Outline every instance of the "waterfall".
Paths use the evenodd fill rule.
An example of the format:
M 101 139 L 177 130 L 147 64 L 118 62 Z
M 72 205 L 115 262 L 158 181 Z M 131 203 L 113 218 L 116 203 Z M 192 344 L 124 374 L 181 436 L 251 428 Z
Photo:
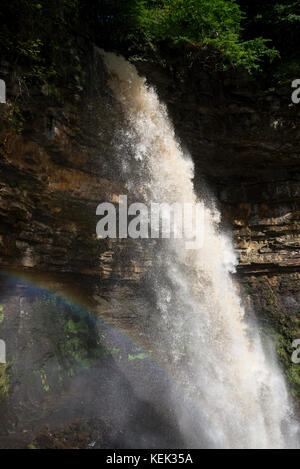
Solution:
M 162 240 L 157 248 L 150 275 L 152 290 L 155 294 L 157 332 L 172 368 L 201 412 L 212 447 L 221 448 L 285 448 L 294 446 L 298 427 L 293 421 L 293 412 L 284 378 L 275 358 L 266 352 L 261 342 L 257 326 L 248 324 L 245 319 L 245 313 L 232 277 L 237 261 L 231 239 L 220 230 L 220 215 L 213 203 L 203 200 L 204 206 L 203 222 L 204 234 L 203 246 L 196 250 L 186 250 L 182 239 Z M 139 76 L 135 67 L 123 58 L 110 53 L 102 52 L 110 77 L 110 86 L 124 114 L 124 126 L 118 155 L 125 173 L 127 169 L 129 187 L 141 193 L 147 202 L 172 203 L 197 203 L 197 198 L 193 185 L 193 164 L 191 159 L 181 147 L 176 137 L 165 106 L 159 99 L 154 89 L 147 85 L 145 78 Z M 124 147 L 130 148 L 137 168 L 135 175 L 130 175 L 130 163 L 125 156 Z M 178 420 L 184 432 L 189 433 L 189 423 L 182 420 L 178 409 Z

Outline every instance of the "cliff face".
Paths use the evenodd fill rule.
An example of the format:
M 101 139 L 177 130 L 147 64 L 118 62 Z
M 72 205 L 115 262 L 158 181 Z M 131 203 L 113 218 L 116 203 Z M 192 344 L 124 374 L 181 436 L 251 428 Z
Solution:
M 142 62 L 137 65 L 156 88 L 167 105 L 177 133 L 182 143 L 192 155 L 195 165 L 195 183 L 197 191 L 205 197 L 208 187 L 222 213 L 224 229 L 230 228 L 238 257 L 237 279 L 247 311 L 254 311 L 264 330 L 276 336 L 278 354 L 284 364 L 295 395 L 299 392 L 299 367 L 291 364 L 292 340 L 300 337 L 299 321 L 300 317 L 300 201 L 299 108 L 291 102 L 291 94 L 289 88 L 270 94 L 263 90 L 269 86 L 239 75 L 224 80 L 222 76 L 213 76 L 195 68 L 186 73 L 178 73 L 176 79 L 150 67 Z
M 11 128 L 2 128 L 0 136 L 0 216 L 0 260 L 3 276 L 1 283 L 3 288 L 2 303 L 13 301 L 19 306 L 29 294 L 25 287 L 10 292 L 6 287 L 6 275 L 24 276 L 29 280 L 63 294 L 70 293 L 89 308 L 118 325 L 142 337 L 141 342 L 147 343 L 148 311 L 144 281 L 151 258 L 151 243 L 148 251 L 142 250 L 138 244 L 130 240 L 110 241 L 96 239 L 96 206 L 103 201 L 118 202 L 118 195 L 127 193 L 126 181 L 116 156 L 116 130 L 122 127 L 122 112 L 111 96 L 102 62 L 94 51 L 86 60 L 94 65 L 88 67 L 89 82 L 85 92 L 81 87 L 61 88 L 59 101 L 46 88 L 32 92 L 26 103 L 32 117 L 25 122 L 23 134 L 19 135 Z M 152 65 L 137 61 L 138 68 L 157 89 L 162 99 L 167 105 L 177 134 L 195 162 L 195 185 L 200 195 L 210 190 L 222 212 L 224 228 L 232 230 L 239 261 L 237 277 L 247 310 L 254 310 L 265 328 L 266 334 L 276 334 L 280 357 L 286 366 L 294 394 L 299 393 L 299 370 L 290 364 L 292 338 L 300 338 L 300 192 L 299 119 L 295 105 L 291 105 L 289 96 L 266 96 L 254 81 L 231 77 L 226 83 L 199 70 L 190 70 L 188 74 L 172 76 Z M 8 97 L 14 96 L 14 74 L 7 73 Z M 22 308 L 17 305 L 12 316 L 17 320 Z M 23 335 L 20 327 L 16 333 Z M 16 350 L 9 350 L 12 357 Z
M 39 447 L 89 447 L 90 443 L 102 447 L 145 445 L 142 440 L 145 429 L 153 436 L 153 445 L 183 446 L 180 433 L 169 428 L 173 418 L 165 397 L 167 379 L 152 361 L 139 367 L 140 343 L 145 347 L 149 341 L 142 320 L 148 313 L 141 291 L 142 277 L 151 259 L 138 243 L 128 240 L 96 240 L 96 208 L 100 202 L 117 202 L 120 194 L 128 194 L 120 163 L 115 156 L 116 132 L 122 125 L 122 113 L 112 97 L 103 65 L 96 51 L 87 50 L 88 92 L 77 86 L 57 88 L 54 98 L 47 88 L 32 90 L 24 106 L 31 118 L 26 121 L 21 136 L 15 129 L 4 124 L 1 129 L 0 234 L 0 339 L 6 342 L 7 363 L 0 366 L 0 412 L 1 416 L 0 447 L 25 447 L 32 444 Z M 13 70 L 5 76 L 9 100 L 14 98 L 15 77 Z M 109 328 L 99 317 L 131 333 L 135 342 Z M 136 383 L 150 395 L 136 396 L 132 384 Z M 157 378 L 162 383 L 153 391 L 144 381 L 156 383 Z M 60 302 L 56 295 L 66 299 Z M 4 105 L 0 110 L 4 117 Z
M 140 68 L 156 86 L 162 98 L 166 102 L 178 134 L 183 144 L 192 154 L 196 170 L 196 186 L 200 192 L 203 179 L 216 196 L 226 222 L 234 229 L 239 260 L 239 273 L 267 273 L 273 270 L 288 272 L 298 270 L 300 259 L 298 251 L 299 245 L 299 182 L 300 178 L 299 163 L 299 116 L 297 105 L 291 103 L 290 90 L 286 90 L 286 95 L 268 95 L 253 81 L 234 76 L 224 82 L 221 77 L 216 78 L 197 70 L 192 70 L 181 78 L 173 79 L 152 70 L 141 63 Z
M 254 311 L 264 330 L 276 336 L 278 354 L 284 364 L 295 395 L 299 392 L 300 378 L 298 365 L 291 365 L 292 340 L 300 337 L 299 321 L 300 317 L 300 202 L 299 107 L 292 103 L 290 89 L 286 88 L 270 94 L 264 91 L 269 83 L 256 81 L 238 74 L 224 79 L 222 75 L 213 76 L 195 67 L 187 72 L 178 71 L 175 78 L 142 62 L 137 64 L 141 71 L 157 89 L 162 99 L 166 102 L 178 136 L 191 154 L 195 164 L 195 184 L 199 194 L 205 195 L 208 187 L 222 213 L 224 230 L 228 228 L 232 232 L 238 258 L 237 278 L 247 311 Z
M 200 194 L 208 188 L 217 199 L 226 226 L 233 230 L 239 259 L 239 273 L 244 274 L 285 273 L 298 272 L 300 263 L 299 242 L 300 192 L 299 147 L 300 138 L 297 105 L 291 104 L 288 96 L 266 96 L 257 85 L 250 80 L 225 83 L 197 70 L 182 78 L 173 77 L 152 66 L 137 63 L 140 70 L 156 88 L 167 106 L 179 137 L 192 156 L 195 164 L 195 185 Z M 1 231 L 1 265 L 10 267 L 90 274 L 96 274 L 99 270 L 93 246 L 89 244 L 95 241 L 96 207 L 102 201 L 117 201 L 118 194 L 127 192 L 120 162 L 116 159 L 115 132 L 122 124 L 122 115 L 107 86 L 105 73 L 98 57 L 98 66 L 90 71 L 89 93 L 71 89 L 60 89 L 60 103 L 53 101 L 47 89 L 30 97 L 29 103 L 32 119 L 27 121 L 22 136 L 10 129 L 3 129 L 1 135 L 1 212 L 3 224 Z M 8 94 L 12 97 L 14 85 L 13 74 L 8 79 Z
M 101 62 L 96 52 L 90 58 L 94 68 L 89 69 L 88 93 L 62 88 L 59 103 L 49 95 L 47 89 L 32 96 L 26 104 L 34 118 L 26 123 L 22 135 L 18 135 L 13 129 L 3 129 L 1 133 L 1 258 L 1 266 L 4 271 L 13 271 L 39 275 L 41 282 L 45 273 L 55 281 L 61 278 L 76 284 L 77 276 L 79 286 L 95 284 L 110 277 L 136 281 L 141 277 L 135 263 L 146 255 L 141 252 L 132 253 L 132 261 L 122 260 L 122 244 L 111 245 L 108 241 L 98 241 L 96 235 L 96 208 L 100 202 L 117 202 L 120 194 L 127 194 L 126 182 L 122 179 L 121 164 L 115 156 L 115 135 L 122 122 L 120 110 L 112 98 Z M 15 83 L 8 82 L 8 97 Z M 127 244 L 128 257 L 135 247 Z

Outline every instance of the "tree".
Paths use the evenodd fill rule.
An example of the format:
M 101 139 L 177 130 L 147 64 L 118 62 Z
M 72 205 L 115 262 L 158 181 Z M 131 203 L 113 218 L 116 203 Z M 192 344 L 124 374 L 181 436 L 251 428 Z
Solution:
M 194 50 L 195 55 L 201 50 L 209 47 L 215 51 L 219 58 L 223 57 L 223 67 L 230 65 L 243 67 L 250 71 L 259 67 L 259 63 L 264 56 L 272 59 L 278 54 L 274 49 L 267 46 L 268 39 L 260 37 L 243 40 L 241 36 L 242 29 L 241 24 L 245 17 L 236 0 L 126 0 L 121 5 L 117 6 L 115 1 L 111 4 L 116 6 L 112 9 L 114 20 L 114 29 L 123 42 L 134 36 L 141 38 L 154 44 L 169 40 L 175 44 L 189 44 Z

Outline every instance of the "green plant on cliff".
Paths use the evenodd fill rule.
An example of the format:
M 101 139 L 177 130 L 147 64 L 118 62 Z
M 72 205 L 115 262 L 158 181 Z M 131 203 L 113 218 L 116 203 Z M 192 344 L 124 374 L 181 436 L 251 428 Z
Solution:
M 17 100 L 9 100 L 6 104 L 5 108 L 5 112 L 3 116 L 4 120 L 5 121 L 11 125 L 16 131 L 16 133 L 21 134 L 23 131 L 24 126 L 25 118 L 21 110 L 19 105 L 17 104 Z
M 77 42 L 77 37 L 71 32 L 79 24 L 80 10 L 80 0 L 53 0 L 49 3 L 45 0 L 11 0 L 7 2 L 2 2 L 0 9 L 0 53 L 1 59 L 9 63 L 12 72 L 9 77 L 9 92 L 5 109 L 1 116 L 5 125 L 14 128 L 18 133 L 22 133 L 26 119 L 26 105 L 32 89 L 41 88 L 45 83 L 54 82 L 59 87 L 63 81 L 73 82 L 78 73 L 77 67 L 78 61 L 72 52 Z
M 0 404 L 1 404 L 8 398 L 10 389 L 10 380 L 8 372 L 8 364 L 0 364 Z
M 275 347 L 278 359 L 282 367 L 293 396 L 300 397 L 300 366 L 293 363 L 292 356 L 295 349 L 292 347 L 293 341 L 299 337 L 299 317 L 293 318 L 283 310 L 281 305 L 278 300 L 276 292 L 270 283 L 267 277 L 262 277 L 252 278 L 250 283 L 247 288 L 247 293 L 255 298 L 258 295 L 264 306 L 258 318 L 260 325 L 260 332 L 263 345 L 267 354 Z
M 63 72 L 64 62 L 70 53 L 70 41 L 73 37 L 70 33 L 70 29 L 77 24 L 79 16 L 79 4 L 78 0 L 52 0 L 52 2 L 48 2 L 44 0 L 37 1 L 33 0 L 12 0 L 9 2 L 5 2 L 0 11 L 1 16 L 0 49 L 2 55 L 13 64 L 22 66 L 24 74 L 28 77 L 32 77 L 45 79 L 50 76 Z
M 153 44 L 169 41 L 175 44 L 189 46 L 189 55 L 191 59 L 204 50 L 208 51 L 207 55 L 227 68 L 229 66 L 242 67 L 249 71 L 259 68 L 261 60 L 266 57 L 272 60 L 279 54 L 274 48 L 267 47 L 269 40 L 262 37 L 255 37 L 248 40 L 243 40 L 241 34 L 242 29 L 241 23 L 245 15 L 241 10 L 236 0 L 133 0 L 127 0 L 120 6 L 112 6 L 111 13 L 121 41 L 132 40 L 137 37 L 140 42 L 143 38 Z
M 297 44 L 300 32 L 300 14 L 299 1 L 291 0 L 263 0 L 238 0 L 239 5 L 245 13 L 243 21 L 244 33 L 244 37 L 250 37 L 254 34 L 261 34 L 266 35 L 273 41 L 275 46 L 280 52 L 283 57 L 290 57 L 299 54 Z
M 291 391 L 294 397 L 300 397 L 300 366 L 292 362 L 292 355 L 294 350 L 292 347 L 292 343 L 295 338 L 295 336 L 291 329 L 286 327 L 281 327 L 280 332 L 275 334 L 276 348 L 279 359 L 284 367 L 287 379 L 291 388 Z
M 276 87 L 281 85 L 290 87 L 291 80 L 300 76 L 300 62 L 298 42 L 300 35 L 300 6 L 299 1 L 291 0 L 264 0 L 263 2 L 259 0 L 237 0 L 245 14 L 242 24 L 243 28 L 243 36 L 246 40 L 256 35 L 262 35 L 271 39 L 276 49 L 280 52 L 281 60 L 276 62 L 272 68 L 272 81 Z
M 30 319 L 32 326 L 23 331 L 26 338 L 22 352 L 16 357 L 13 369 L 13 376 L 18 378 L 24 387 L 41 393 L 53 392 L 61 388 L 70 377 L 74 376 L 82 371 L 97 365 L 99 361 L 107 352 L 101 344 L 95 326 L 91 321 L 87 312 L 52 295 L 40 295 L 31 303 L 30 312 Z
M 240 34 L 243 15 L 237 3 L 233 0 L 164 0 L 159 7 L 150 8 L 143 22 L 146 32 L 152 37 L 164 40 L 170 38 L 175 44 L 184 41 L 201 48 L 209 46 L 213 46 L 215 50 L 221 52 L 234 66 L 242 66 L 249 71 L 254 68 L 258 68 L 258 63 L 265 54 L 272 59 L 276 56 L 277 52 L 273 49 L 268 48 L 265 44 L 269 41 L 260 37 L 249 41 L 242 41 Z

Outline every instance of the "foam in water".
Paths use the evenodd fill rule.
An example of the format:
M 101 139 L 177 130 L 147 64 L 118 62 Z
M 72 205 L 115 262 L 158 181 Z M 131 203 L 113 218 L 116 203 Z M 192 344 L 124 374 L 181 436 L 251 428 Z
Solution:
M 255 327 L 246 326 L 244 311 L 231 276 L 237 262 L 231 240 L 219 230 L 220 215 L 217 210 L 209 208 L 205 203 L 204 216 L 204 243 L 202 249 L 190 251 L 185 249 L 182 240 L 171 239 L 163 242 L 155 257 L 153 268 L 153 289 L 156 295 L 156 306 L 159 311 L 158 327 L 170 361 L 188 392 L 196 402 L 209 426 L 207 430 L 213 446 L 228 448 L 278 448 L 295 447 L 298 428 L 293 422 L 291 406 L 284 378 L 274 359 L 266 355 Z M 135 67 L 122 58 L 110 53 L 102 53 L 110 76 L 110 85 L 117 100 L 121 103 L 126 123 L 123 138 L 128 140 L 133 148 L 136 165 L 142 165 L 138 183 L 143 187 L 146 202 L 173 203 L 196 203 L 197 199 L 193 185 L 193 165 L 190 157 L 183 152 L 176 138 L 165 107 L 160 101 L 154 89 L 146 85 L 145 79 L 139 76 Z M 189 426 L 187 422 L 182 422 L 182 429 L 188 436 Z

